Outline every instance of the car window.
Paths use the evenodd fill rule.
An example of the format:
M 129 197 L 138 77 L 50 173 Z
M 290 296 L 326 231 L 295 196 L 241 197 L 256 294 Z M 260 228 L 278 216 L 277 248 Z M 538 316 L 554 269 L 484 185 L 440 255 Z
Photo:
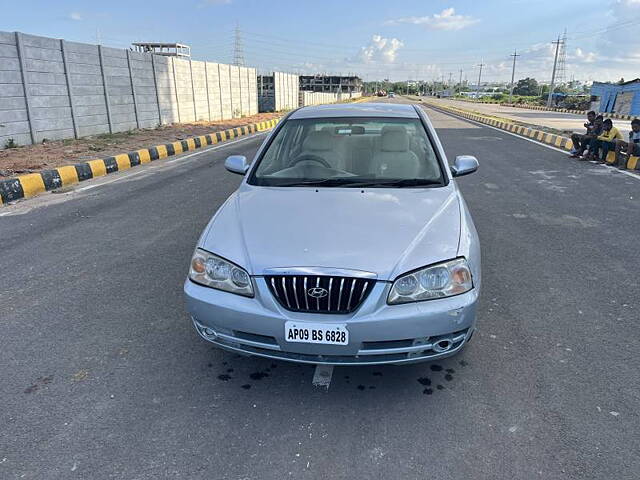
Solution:
M 419 119 L 406 118 L 322 118 L 287 120 L 260 159 L 248 182 L 255 185 L 276 186 L 322 185 L 327 186 L 435 186 L 443 184 L 443 176 L 435 150 L 422 124 Z

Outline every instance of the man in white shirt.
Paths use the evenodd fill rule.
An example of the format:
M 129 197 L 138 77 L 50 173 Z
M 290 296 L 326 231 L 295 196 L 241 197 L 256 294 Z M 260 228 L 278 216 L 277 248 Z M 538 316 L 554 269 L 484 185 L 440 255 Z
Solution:
M 626 169 L 627 164 L 630 156 L 640 156 L 640 119 L 636 118 L 630 122 L 632 129 L 629 133 L 629 137 L 628 141 L 621 140 L 617 140 L 615 149 L 616 153 L 617 165 L 619 169 Z M 624 149 L 625 154 L 621 153 Z

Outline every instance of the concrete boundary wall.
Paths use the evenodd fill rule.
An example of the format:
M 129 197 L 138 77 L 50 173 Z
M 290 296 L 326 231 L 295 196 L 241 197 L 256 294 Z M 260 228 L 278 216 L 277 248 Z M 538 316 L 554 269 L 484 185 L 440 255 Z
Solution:
M 322 92 L 300 91 L 299 96 L 299 106 L 305 106 L 327 104 L 360 98 L 361 96 L 361 92 L 344 93 Z
M 295 108 L 299 107 L 299 101 L 298 97 L 299 89 L 299 79 L 298 75 L 284 73 L 278 72 L 274 72 L 274 79 L 276 87 L 275 94 L 275 105 L 276 111 Z
M 299 107 L 299 76 L 280 72 L 274 72 L 269 75 L 260 76 L 257 86 L 259 107 L 261 112 L 274 111 L 280 111 L 292 109 Z
M 0 149 L 10 142 L 20 145 L 100 134 L 115 133 L 137 128 L 152 128 L 162 124 L 222 120 L 256 114 L 258 110 L 256 72 L 254 68 L 232 66 L 172 57 L 160 56 L 96 45 L 86 44 L 13 32 L 0 32 Z

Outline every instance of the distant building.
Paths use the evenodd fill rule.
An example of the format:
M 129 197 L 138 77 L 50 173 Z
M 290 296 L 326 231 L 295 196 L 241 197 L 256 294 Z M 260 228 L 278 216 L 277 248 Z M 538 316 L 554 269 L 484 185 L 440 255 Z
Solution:
M 363 82 L 361 78 L 357 76 L 340 76 L 318 75 L 300 75 L 300 90 L 305 91 L 338 93 L 336 92 L 349 93 L 358 93 L 362 91 L 363 87 Z
M 478 92 L 474 91 L 469 91 L 467 92 L 460 92 L 459 94 L 462 96 L 470 98 L 480 98 L 493 95 L 493 92 L 489 91 L 490 92 L 482 91 Z
M 615 113 L 627 115 L 640 116 L 640 78 L 620 84 L 615 84 L 595 82 L 592 84 L 591 91 L 592 108 L 600 112 Z
M 190 46 L 178 43 L 165 43 L 143 42 L 132 43 L 134 50 L 143 53 L 150 53 L 158 55 L 168 56 L 185 57 L 190 58 Z

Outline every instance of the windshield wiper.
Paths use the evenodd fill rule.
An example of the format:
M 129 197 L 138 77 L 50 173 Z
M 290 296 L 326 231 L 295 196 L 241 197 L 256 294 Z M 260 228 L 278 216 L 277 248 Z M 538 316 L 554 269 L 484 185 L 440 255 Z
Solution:
M 331 178 L 315 180 L 303 180 L 271 185 L 277 187 L 317 186 L 334 187 L 358 188 L 363 187 L 379 187 L 400 188 L 435 185 L 442 185 L 442 182 L 438 180 L 420 179 L 384 180 L 358 181 L 351 181 L 347 178 Z
M 384 187 L 397 188 L 410 187 L 434 185 L 442 185 L 441 180 L 417 179 L 404 179 L 402 180 L 376 180 L 359 182 L 349 183 L 345 183 L 345 187 L 359 188 L 362 187 Z
M 280 187 L 310 186 L 343 186 L 348 184 L 344 179 L 334 178 L 326 178 L 328 179 L 308 180 L 295 181 L 284 183 L 276 183 L 269 186 Z

